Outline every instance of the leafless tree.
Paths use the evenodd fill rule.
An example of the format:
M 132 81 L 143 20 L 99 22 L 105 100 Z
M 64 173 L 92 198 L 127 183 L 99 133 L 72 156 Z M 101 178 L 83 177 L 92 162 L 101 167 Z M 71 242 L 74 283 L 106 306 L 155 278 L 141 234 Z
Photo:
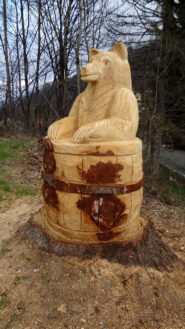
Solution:
M 11 68 L 10 61 L 9 50 L 8 39 L 8 35 L 7 16 L 7 9 L 6 0 L 3 0 L 3 32 L 4 36 L 3 37 L 0 33 L 0 38 L 3 51 L 5 59 L 6 71 L 6 77 L 7 81 L 6 86 L 7 110 L 7 116 L 9 116 L 11 120 L 11 125 L 13 128 L 14 122 L 14 113 L 12 103 L 12 96 L 11 75 L 10 66 Z
M 175 21 L 178 17 L 178 11 L 180 7 L 183 12 L 183 1 L 175 4 L 175 1 L 165 1 L 128 0 L 123 2 L 120 8 L 110 18 L 107 28 L 107 33 L 111 39 L 118 38 L 126 42 L 132 51 L 130 51 L 133 74 L 134 78 L 133 85 L 142 95 L 141 106 L 142 111 L 141 116 L 142 137 L 145 145 L 146 158 L 147 158 L 153 173 L 158 171 L 160 159 L 160 153 L 163 137 L 166 132 L 174 114 L 174 110 L 176 101 L 172 96 L 173 92 L 170 89 L 170 85 L 176 88 L 170 77 L 172 73 L 172 65 L 175 65 L 175 58 L 179 58 L 181 63 L 183 61 L 177 53 L 178 41 L 180 34 L 179 22 Z M 181 32 L 180 44 L 184 44 Z M 183 69 L 179 75 L 182 80 Z M 181 80 L 179 87 L 183 85 Z M 137 84 L 135 80 L 140 81 Z M 180 105 L 182 109 L 182 101 Z

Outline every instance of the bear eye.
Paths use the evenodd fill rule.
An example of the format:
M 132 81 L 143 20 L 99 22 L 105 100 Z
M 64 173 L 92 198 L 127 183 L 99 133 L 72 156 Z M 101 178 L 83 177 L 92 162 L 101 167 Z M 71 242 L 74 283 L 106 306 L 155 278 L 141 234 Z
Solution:
M 105 59 L 104 62 L 106 65 L 109 64 L 110 61 L 107 59 Z

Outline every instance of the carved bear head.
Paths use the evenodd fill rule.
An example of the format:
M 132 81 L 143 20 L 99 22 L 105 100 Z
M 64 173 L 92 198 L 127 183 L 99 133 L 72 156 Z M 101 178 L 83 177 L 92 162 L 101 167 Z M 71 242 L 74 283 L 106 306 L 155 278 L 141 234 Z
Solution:
M 113 46 L 112 51 L 101 51 L 94 48 L 90 50 L 89 55 L 89 63 L 81 68 L 81 79 L 84 81 L 95 84 L 102 85 L 122 86 L 126 88 L 132 89 L 131 77 L 130 68 L 128 61 L 128 55 L 127 50 L 125 46 L 122 42 L 118 42 Z

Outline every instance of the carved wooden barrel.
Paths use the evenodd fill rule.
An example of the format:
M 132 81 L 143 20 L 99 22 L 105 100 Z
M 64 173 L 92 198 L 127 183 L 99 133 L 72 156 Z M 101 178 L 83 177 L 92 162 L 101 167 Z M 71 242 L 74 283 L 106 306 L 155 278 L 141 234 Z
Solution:
M 137 241 L 143 235 L 143 231 L 146 224 L 146 220 L 140 216 L 140 210 L 143 194 L 142 147 L 142 143 L 138 138 L 128 141 L 81 144 L 75 144 L 71 142 L 63 141 L 56 141 L 52 142 L 46 137 L 44 144 L 42 175 L 42 193 L 44 205 L 43 223 L 44 229 L 50 236 L 59 241 L 88 245 L 88 244 L 99 243 L 121 242 L 127 243 L 131 241 Z

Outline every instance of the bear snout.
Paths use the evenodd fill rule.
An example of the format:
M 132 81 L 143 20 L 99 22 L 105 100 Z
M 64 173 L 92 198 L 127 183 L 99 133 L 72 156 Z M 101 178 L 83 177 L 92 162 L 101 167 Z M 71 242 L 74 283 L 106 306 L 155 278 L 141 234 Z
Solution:
M 100 72 L 97 67 L 98 66 L 96 66 L 91 63 L 87 64 L 86 66 L 82 66 L 81 69 L 81 77 L 83 81 L 91 82 L 92 81 L 97 81 L 99 77 L 100 73 Z
M 86 66 L 82 66 L 81 69 L 81 75 L 86 75 Z

